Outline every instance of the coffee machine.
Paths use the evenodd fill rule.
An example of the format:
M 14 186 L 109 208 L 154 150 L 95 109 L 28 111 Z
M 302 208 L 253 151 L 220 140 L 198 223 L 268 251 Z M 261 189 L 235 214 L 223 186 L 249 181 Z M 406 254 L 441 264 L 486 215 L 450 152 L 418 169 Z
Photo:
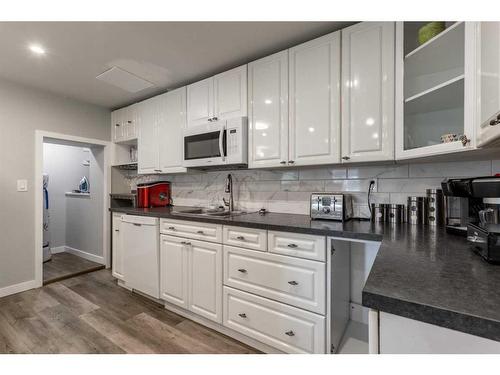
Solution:
M 449 179 L 442 183 L 443 192 L 446 197 L 446 231 L 466 236 L 473 250 L 490 263 L 500 263 L 500 176 L 488 177 Z

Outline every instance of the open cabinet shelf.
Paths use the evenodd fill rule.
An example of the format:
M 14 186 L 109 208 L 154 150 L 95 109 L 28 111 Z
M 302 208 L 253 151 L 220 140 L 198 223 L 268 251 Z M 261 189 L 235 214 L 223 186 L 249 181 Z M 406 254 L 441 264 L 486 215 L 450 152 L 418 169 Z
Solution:
M 420 93 L 405 100 L 405 115 L 409 115 L 419 113 L 425 113 L 449 109 L 463 107 L 464 103 L 464 75 L 461 75 L 446 82 Z
M 464 74 L 464 66 L 465 46 L 464 42 L 465 34 L 465 22 L 457 22 L 424 44 L 414 50 L 404 58 L 404 73 L 405 85 L 404 89 L 405 99 L 426 91 L 441 84 L 449 81 Z M 413 32 L 408 38 L 416 38 Z

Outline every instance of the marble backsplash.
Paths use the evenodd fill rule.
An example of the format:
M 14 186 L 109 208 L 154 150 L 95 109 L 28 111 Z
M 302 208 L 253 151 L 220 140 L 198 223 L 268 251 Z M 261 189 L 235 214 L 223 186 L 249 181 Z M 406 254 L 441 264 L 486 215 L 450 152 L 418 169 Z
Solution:
M 163 180 L 172 181 L 172 192 L 174 205 L 201 206 L 221 205 L 223 197 L 228 196 L 224 192 L 224 182 L 228 173 L 232 173 L 235 205 L 237 209 L 248 210 L 257 210 L 263 208 L 273 212 L 309 214 L 309 201 L 311 192 L 344 192 L 353 194 L 354 216 L 359 217 L 370 217 L 367 201 L 367 192 L 370 181 L 375 180 L 375 187 L 371 198 L 371 202 L 406 204 L 407 197 L 413 195 L 424 196 L 427 188 L 439 188 L 442 180 L 447 177 L 467 177 L 491 175 L 500 172 L 500 160 L 486 160 L 482 161 L 471 161 L 432 163 L 398 164 L 371 166 L 341 166 L 268 170 L 243 170 L 210 172 L 194 171 L 185 174 L 130 176 L 129 183 L 134 190 L 136 183 Z

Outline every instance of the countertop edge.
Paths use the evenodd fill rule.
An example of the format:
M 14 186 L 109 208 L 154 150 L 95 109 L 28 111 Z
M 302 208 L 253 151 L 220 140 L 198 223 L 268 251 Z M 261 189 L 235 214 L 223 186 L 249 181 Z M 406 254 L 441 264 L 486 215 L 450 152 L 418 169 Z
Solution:
M 121 212 L 139 216 L 148 216 L 178 220 L 199 222 L 251 228 L 256 229 L 270 230 L 301 233 L 306 234 L 318 235 L 358 240 L 380 242 L 383 240 L 383 235 L 376 233 L 361 233 L 346 231 L 339 231 L 327 229 L 301 228 L 287 225 L 265 224 L 246 222 L 231 221 L 224 218 L 214 218 L 206 217 L 186 216 L 167 213 L 163 214 L 159 213 L 154 213 L 136 212 L 126 208 L 109 208 L 109 212 Z M 244 216 L 244 214 L 232 217 L 237 219 L 240 216 Z

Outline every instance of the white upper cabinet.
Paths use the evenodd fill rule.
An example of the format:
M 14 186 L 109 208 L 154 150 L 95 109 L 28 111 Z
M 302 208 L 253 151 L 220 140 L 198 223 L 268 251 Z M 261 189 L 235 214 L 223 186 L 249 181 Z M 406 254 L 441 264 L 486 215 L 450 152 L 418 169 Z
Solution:
M 336 163 L 340 162 L 340 32 L 335 32 L 295 47 L 289 50 L 289 90 L 290 102 L 289 119 L 290 123 L 289 144 L 289 165 L 310 165 Z
M 127 142 L 136 139 L 138 134 L 137 129 L 136 108 L 136 104 L 113 111 L 111 116 L 112 138 L 114 143 Z
M 342 30 L 342 162 L 362 162 L 394 159 L 394 70 L 395 24 L 391 22 L 362 22 Z
M 213 85 L 213 77 L 209 78 L 187 86 L 187 114 L 188 126 L 194 126 L 206 123 L 214 117 Z
M 144 101 L 137 104 L 139 122 L 138 153 L 138 174 L 165 173 L 179 173 L 187 171 L 182 166 L 182 156 L 183 150 L 182 137 L 182 133 L 186 126 L 186 89 L 185 87 L 160 95 Z
M 214 111 L 216 120 L 221 120 L 238 117 L 247 117 L 247 65 L 243 65 L 243 66 L 221 73 L 213 77 L 214 97 Z
M 158 155 L 159 151 L 158 134 L 157 120 L 158 112 L 158 96 L 139 103 L 137 107 L 138 109 L 140 126 L 139 126 L 138 149 L 138 174 L 145 174 L 156 173 L 160 172 L 159 167 Z
M 478 91 L 480 109 L 479 113 L 478 146 L 483 146 L 498 140 L 500 137 L 500 122 L 497 117 L 500 111 L 500 22 L 481 22 L 479 26 L 479 37 L 477 57 L 479 70 L 478 85 L 480 87 Z
M 195 126 L 214 121 L 237 117 L 243 117 L 247 116 L 247 66 L 244 65 L 187 86 L 187 120 L 188 126 Z
M 124 128 L 122 125 L 122 111 L 123 110 L 119 109 L 114 111 L 111 114 L 111 118 L 112 136 L 113 142 L 117 142 L 121 141 L 124 137 Z
M 186 88 L 183 87 L 167 93 L 160 96 L 159 117 L 158 125 L 159 157 L 159 168 L 162 173 L 174 173 L 185 172 L 187 169 L 182 167 L 183 155 L 183 131 L 186 127 Z
M 442 154 L 473 150 L 476 146 L 477 104 L 476 93 L 477 71 L 476 67 L 478 22 L 446 22 L 444 30 L 423 44 L 418 43 L 418 30 L 428 22 L 396 22 L 396 119 L 395 123 L 396 141 L 396 159 L 405 159 L 427 157 Z
M 286 165 L 288 161 L 288 51 L 283 51 L 248 64 L 249 122 L 249 155 L 248 164 L 249 168 L 273 167 Z

